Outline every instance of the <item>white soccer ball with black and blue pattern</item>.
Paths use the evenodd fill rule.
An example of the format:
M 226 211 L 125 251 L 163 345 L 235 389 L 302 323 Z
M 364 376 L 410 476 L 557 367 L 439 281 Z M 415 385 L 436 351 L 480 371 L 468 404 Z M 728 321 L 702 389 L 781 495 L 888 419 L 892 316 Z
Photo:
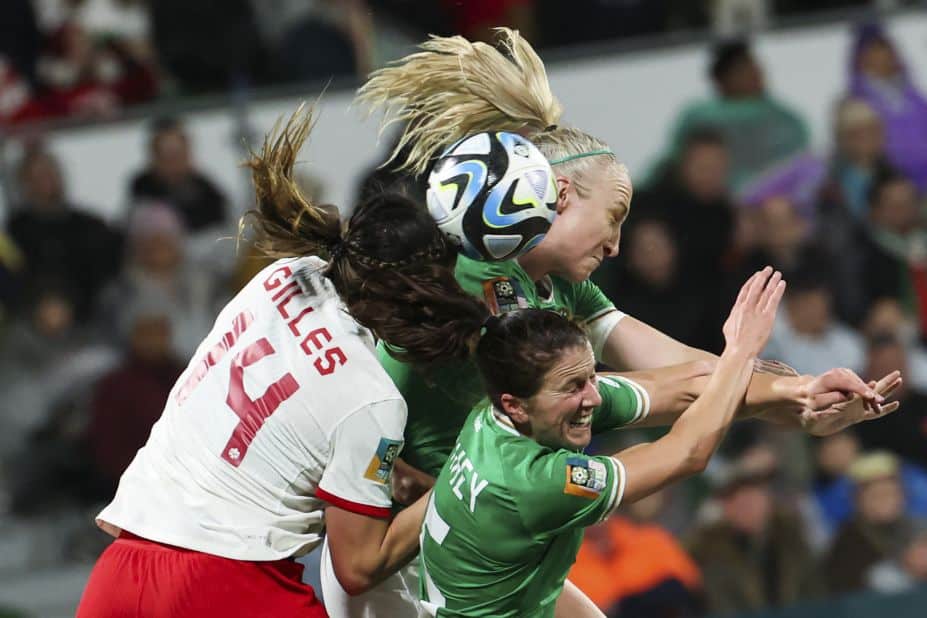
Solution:
M 446 150 L 433 166 L 428 178 L 427 201 L 428 209 L 442 231 L 457 244 L 465 255 L 474 259 L 489 261 L 502 261 L 516 257 L 535 247 L 545 236 L 556 214 L 557 189 L 553 170 L 544 155 L 527 139 L 517 134 L 505 132 L 483 132 L 462 139 Z

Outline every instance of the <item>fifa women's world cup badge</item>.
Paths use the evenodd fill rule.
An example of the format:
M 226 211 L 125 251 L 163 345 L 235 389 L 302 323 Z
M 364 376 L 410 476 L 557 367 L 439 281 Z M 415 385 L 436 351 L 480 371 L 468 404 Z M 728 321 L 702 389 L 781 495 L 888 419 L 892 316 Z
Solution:
M 591 499 L 596 499 L 607 484 L 607 471 L 605 465 L 598 461 L 581 457 L 569 457 L 567 461 L 564 493 Z
M 528 306 L 526 299 L 517 281 L 506 277 L 497 277 L 483 282 L 484 297 L 491 312 L 497 315 Z
M 381 438 L 376 453 L 372 458 L 363 477 L 381 484 L 386 484 L 389 480 L 394 462 L 400 451 L 403 445 L 403 441 L 385 438 Z

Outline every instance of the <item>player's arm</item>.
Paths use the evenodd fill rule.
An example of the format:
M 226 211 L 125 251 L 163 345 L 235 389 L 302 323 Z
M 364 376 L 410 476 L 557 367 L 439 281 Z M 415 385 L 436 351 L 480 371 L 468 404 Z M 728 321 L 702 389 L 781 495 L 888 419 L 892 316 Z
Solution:
M 555 618 L 605 618 L 605 614 L 575 585 L 568 580 L 564 582 L 563 589 L 555 605 Z
M 703 471 L 743 402 L 748 387 L 753 377 L 753 362 L 768 338 L 785 285 L 780 275 L 767 268 L 751 277 L 743 287 L 724 327 L 726 346 L 700 397 L 682 413 L 667 434 L 655 442 L 628 449 L 615 455 L 623 470 L 625 479 L 623 501 L 635 501 L 677 480 Z
M 803 428 L 811 433 L 816 433 L 813 420 L 815 412 L 835 413 L 834 404 L 848 402 L 854 395 L 860 397 L 872 407 L 880 402 L 870 387 L 851 371 L 843 369 L 830 371 L 820 376 L 785 376 L 763 370 L 769 363 L 753 363 L 757 369 L 748 388 L 743 409 L 739 412 L 738 417 L 753 417 L 783 425 Z M 609 332 L 602 345 L 602 360 L 611 367 L 636 371 L 693 362 L 718 362 L 718 357 L 710 353 L 681 343 L 631 316 L 624 316 Z M 660 424 L 656 418 L 650 418 L 647 424 Z
M 352 595 L 363 593 L 376 585 L 408 563 L 417 553 L 419 546 L 419 537 L 427 503 L 430 491 L 391 520 L 361 514 L 335 506 L 329 506 L 325 511 L 326 528 L 334 573 L 345 591 Z
M 425 496 L 396 516 L 391 516 L 390 479 L 393 465 L 402 447 L 402 435 L 406 419 L 405 401 L 396 398 L 364 406 L 346 417 L 333 431 L 330 437 L 330 457 L 316 490 L 316 496 L 328 503 L 325 514 L 328 543 L 334 574 L 345 591 L 353 595 L 366 591 L 405 565 L 417 552 L 419 534 L 425 511 Z

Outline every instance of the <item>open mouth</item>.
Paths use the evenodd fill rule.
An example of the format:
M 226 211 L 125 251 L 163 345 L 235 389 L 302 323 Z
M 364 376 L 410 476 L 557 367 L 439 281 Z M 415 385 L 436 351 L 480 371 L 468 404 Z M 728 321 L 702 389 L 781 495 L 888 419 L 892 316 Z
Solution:
M 570 428 L 575 428 L 580 429 L 590 427 L 592 420 L 592 410 L 591 410 L 581 412 L 572 419 L 569 424 Z

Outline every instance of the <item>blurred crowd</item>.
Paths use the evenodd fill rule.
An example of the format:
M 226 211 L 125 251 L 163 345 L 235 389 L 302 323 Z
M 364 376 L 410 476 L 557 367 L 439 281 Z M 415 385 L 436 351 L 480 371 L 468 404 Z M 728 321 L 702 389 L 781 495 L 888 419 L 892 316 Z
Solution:
M 461 34 L 471 39 L 490 39 L 492 27 L 505 24 L 519 29 L 538 47 L 552 47 L 708 27 L 723 35 L 744 27 L 762 28 L 778 17 L 873 5 L 882 8 L 911 4 L 913 0 L 821 0 L 811 3 L 786 0 L 574 0 L 568 3 L 552 0 L 196 0 L 5 0 L 0 11 L 0 126 L 58 117 L 110 118 L 133 105 L 166 96 L 241 91 L 255 85 L 316 82 L 342 77 L 356 78 L 404 53 L 428 34 Z
M 738 424 L 705 477 L 664 491 L 590 529 L 571 577 L 610 616 L 680 617 L 756 610 L 857 591 L 896 592 L 927 584 L 927 221 L 927 100 L 905 68 L 903 53 L 878 24 L 857 28 L 843 92 L 835 93 L 831 152 L 814 151 L 803 115 L 765 87 L 762 62 L 745 39 L 717 43 L 706 71 L 715 95 L 686 104 L 666 137 L 666 150 L 636 189 L 619 256 L 603 265 L 593 278 L 621 309 L 690 345 L 720 352 L 720 328 L 740 284 L 757 267 L 772 263 L 790 283 L 766 354 L 808 374 L 845 365 L 869 380 L 899 368 L 906 376 L 899 413 L 820 440 L 755 422 Z M 170 389 L 222 305 L 265 263 L 248 245 L 227 241 L 216 259 L 216 237 L 235 237 L 240 206 L 198 168 L 192 142 L 180 118 L 158 118 L 150 124 L 147 164 L 126 185 L 127 211 L 119 222 L 105 222 L 68 198 L 66 169 L 40 141 L 25 143 L 15 173 L 17 202 L 0 237 L 0 525 L 13 533 L 0 541 L 0 571 L 95 558 L 106 538 L 87 525 L 156 421 Z M 574 43 L 582 34 L 543 25 L 564 3 L 524 0 L 500 2 L 430 2 L 353 0 L 335 3 L 278 0 L 207 2 L 112 0 L 9 0 L 4 11 L 34 34 L 30 45 L 15 47 L 0 33 L 0 118 L 17 120 L 61 113 L 96 114 L 158 95 L 169 81 L 180 90 L 220 87 L 228 80 L 304 79 L 334 72 L 332 61 L 352 75 L 374 66 L 369 9 L 391 11 L 402 32 L 443 28 L 481 37 L 487 24 L 508 23 L 534 29 L 544 44 Z M 619 27 L 649 32 L 709 18 L 699 3 L 652 2 Z M 357 188 L 361 196 L 403 178 L 380 168 Z M 575 10 L 622 12 L 643 2 L 570 2 Z M 207 37 L 199 28 L 224 21 L 223 32 L 248 32 L 248 36 Z M 202 45 L 234 45 L 239 56 L 202 52 Z M 309 194 L 321 200 L 322 188 L 310 178 L 299 179 Z M 285 66 L 299 75 L 262 75 L 264 67 Z M 777 11 L 797 10 L 799 3 L 775 2 Z M 602 27 L 601 39 L 628 33 Z M 293 62 L 260 64 L 276 54 Z M 628 443 L 654 435 L 625 433 Z
M 739 285 L 752 271 L 769 263 L 782 271 L 789 285 L 764 357 L 784 361 L 806 375 L 845 365 L 870 381 L 897 367 L 906 375 L 898 413 L 821 440 L 758 423 L 741 423 L 731 432 L 707 477 L 632 506 L 588 534 L 573 574 L 581 588 L 585 580 L 602 608 L 621 616 L 679 616 L 760 610 L 854 591 L 898 592 L 927 584 L 927 364 L 927 222 L 923 203 L 927 186 L 927 99 L 909 77 L 901 51 L 876 23 L 856 28 L 843 91 L 833 109 L 832 152 L 813 152 L 802 115 L 765 88 L 761 61 L 745 40 L 717 44 L 708 71 L 715 96 L 684 106 L 669 136 L 665 154 L 635 194 L 620 253 L 592 276 L 619 307 L 686 343 L 720 352 L 720 327 Z

